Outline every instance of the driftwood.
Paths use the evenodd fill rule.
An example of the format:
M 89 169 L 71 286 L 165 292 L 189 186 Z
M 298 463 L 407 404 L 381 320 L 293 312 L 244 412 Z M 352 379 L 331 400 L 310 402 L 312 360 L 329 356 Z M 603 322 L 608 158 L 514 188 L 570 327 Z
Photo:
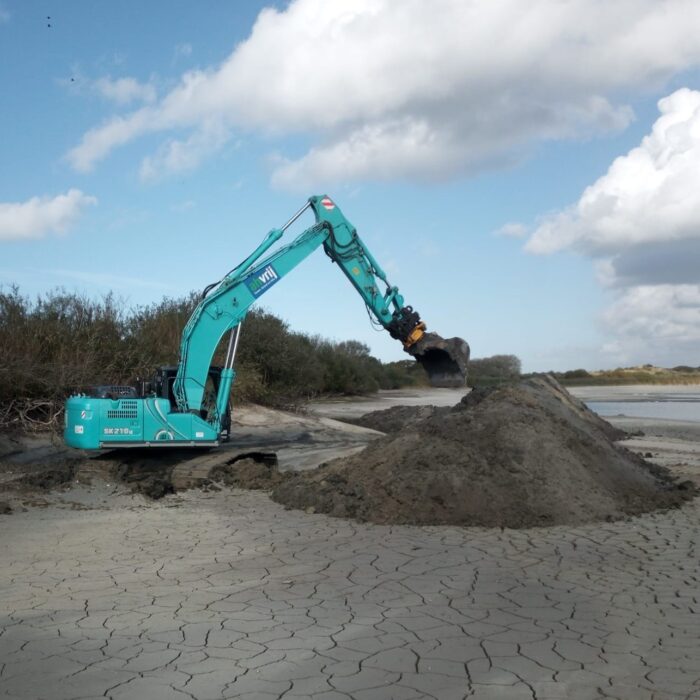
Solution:
M 0 405 L 0 430 L 19 430 L 23 432 L 33 432 L 48 431 L 57 432 L 62 429 L 63 421 L 63 401 L 40 399 L 15 399 Z

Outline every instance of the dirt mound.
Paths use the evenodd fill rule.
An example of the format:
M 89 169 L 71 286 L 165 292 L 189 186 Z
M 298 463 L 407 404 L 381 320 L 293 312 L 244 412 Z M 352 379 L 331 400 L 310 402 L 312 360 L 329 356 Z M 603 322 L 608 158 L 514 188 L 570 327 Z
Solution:
M 125 484 L 135 493 L 139 493 L 149 498 L 157 500 L 176 491 L 172 482 L 174 469 L 181 462 L 192 458 L 196 453 L 193 449 L 184 448 L 156 451 L 152 448 L 131 448 L 112 450 L 101 458 L 111 463 L 110 471 L 113 478 Z
M 396 406 L 386 409 L 375 411 L 365 414 L 358 418 L 342 418 L 346 422 L 386 433 L 392 433 L 402 429 L 416 422 L 430 417 L 437 410 L 437 406 L 427 405 L 419 406 Z
M 375 440 L 363 452 L 330 463 L 312 471 L 290 475 L 273 490 L 273 498 L 287 506 L 378 523 L 445 524 L 514 528 L 558 524 L 573 524 L 616 519 L 656 509 L 678 505 L 695 493 L 693 487 L 675 485 L 668 471 L 651 464 L 612 442 L 624 435 L 601 419 L 551 378 L 542 376 L 498 389 L 473 391 L 452 409 L 440 411 L 397 432 Z
M 284 480 L 284 475 L 277 470 L 277 459 L 275 453 L 260 453 L 269 455 L 268 459 L 262 458 L 255 459 L 250 457 L 233 460 L 225 464 L 216 466 L 208 473 L 211 481 L 222 483 L 227 486 L 255 490 L 261 489 L 266 491 Z
M 129 450 L 113 451 L 109 456 L 113 462 L 110 471 L 113 477 L 130 487 L 132 491 L 156 500 L 182 489 L 192 487 L 192 483 L 184 486 L 180 483 L 175 484 L 174 473 L 180 464 L 186 463 L 202 454 L 200 450 L 183 448 L 164 452 L 153 452 L 153 450 Z M 277 458 L 275 452 L 248 452 L 226 460 L 226 453 L 214 451 L 208 461 L 212 466 L 205 465 L 206 472 L 197 481 L 198 485 L 208 490 L 216 483 L 222 483 L 227 486 L 249 489 L 270 489 L 284 477 L 277 469 Z
M 233 457 L 223 451 L 204 452 L 200 449 L 180 448 L 164 450 L 143 448 L 110 450 L 97 455 L 67 457 L 64 450 L 56 449 L 45 440 L 37 441 L 39 446 L 29 447 L 21 441 L 10 443 L 4 453 L 5 459 L 0 458 L 0 493 L 18 496 L 68 487 L 75 483 L 86 485 L 94 484 L 96 479 L 121 484 L 133 492 L 154 500 L 160 499 L 179 490 L 196 487 L 215 490 L 217 481 L 229 486 L 251 489 L 271 489 L 282 478 L 278 470 L 276 453 L 256 451 L 241 453 Z M 184 466 L 190 477 L 183 480 L 179 474 L 176 482 L 176 470 Z M 0 500 L 0 514 L 11 513 L 3 507 L 4 501 Z

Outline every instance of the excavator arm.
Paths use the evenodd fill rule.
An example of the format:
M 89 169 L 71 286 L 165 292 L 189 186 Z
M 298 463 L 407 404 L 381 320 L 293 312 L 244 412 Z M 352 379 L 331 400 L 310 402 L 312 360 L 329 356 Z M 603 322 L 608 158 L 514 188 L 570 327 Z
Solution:
M 327 197 L 312 197 L 309 202 L 319 220 L 326 221 L 331 224 L 330 235 L 324 243 L 325 252 L 339 266 L 363 299 L 371 313 L 392 337 L 402 342 L 405 351 L 416 359 L 424 368 L 432 385 L 436 387 L 457 387 L 465 385 L 470 350 L 468 344 L 461 338 L 445 339 L 434 333 L 426 333 L 426 325 L 412 306 L 404 304 L 404 299 L 397 287 L 390 284 L 384 272 L 353 227 L 345 218 L 332 200 Z
M 314 196 L 280 229 L 273 229 L 255 251 L 221 280 L 208 288 L 183 332 L 180 350 L 180 361 L 174 389 L 179 411 L 199 411 L 208 374 L 215 350 L 226 333 L 231 333 L 217 401 L 218 414 L 222 416 L 235 373 L 233 364 L 242 322 L 249 308 L 258 298 L 321 246 L 332 261 L 337 264 L 357 291 L 376 320 L 413 355 L 425 366 L 433 383 L 442 386 L 465 385 L 468 345 L 462 340 L 445 341 L 434 334 L 427 334 L 418 313 L 406 305 L 397 287 L 391 285 L 379 264 L 336 204 L 328 196 Z M 264 258 L 260 259 L 298 217 L 311 207 L 317 221 L 291 242 Z

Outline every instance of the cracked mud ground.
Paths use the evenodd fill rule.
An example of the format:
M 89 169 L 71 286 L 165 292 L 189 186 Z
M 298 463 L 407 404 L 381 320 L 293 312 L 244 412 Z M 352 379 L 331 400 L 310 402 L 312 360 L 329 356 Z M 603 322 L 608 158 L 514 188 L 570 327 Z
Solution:
M 46 699 L 273 698 L 328 700 L 451 698 L 503 699 L 612 698 L 630 700 L 700 698 L 700 563 L 698 557 L 700 502 L 615 523 L 521 530 L 363 525 L 321 515 L 285 510 L 261 492 L 191 490 L 153 502 L 97 479 L 92 486 L 74 486 L 0 520 L 0 698 Z M 696 478 L 699 465 L 687 461 L 681 471 Z
M 193 491 L 152 505 L 129 495 L 101 510 L 69 510 L 57 504 L 4 519 L 2 542 L 0 666 L 0 696 L 11 698 L 313 698 L 319 700 L 386 698 L 626 698 L 700 698 L 698 504 L 614 524 L 524 531 L 370 526 L 282 509 L 261 493 L 224 490 L 213 494 Z

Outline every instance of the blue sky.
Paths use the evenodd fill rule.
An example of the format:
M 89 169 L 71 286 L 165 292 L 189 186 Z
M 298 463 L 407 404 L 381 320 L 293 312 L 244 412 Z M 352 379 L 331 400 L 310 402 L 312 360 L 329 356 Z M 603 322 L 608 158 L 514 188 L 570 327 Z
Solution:
M 0 162 L 0 281 L 33 296 L 58 286 L 96 296 L 111 290 L 133 306 L 200 289 L 245 258 L 270 228 L 281 225 L 311 194 L 328 193 L 335 199 L 403 294 L 436 333 L 467 338 L 474 356 L 517 353 L 527 370 L 608 367 L 633 363 L 696 364 L 700 325 L 700 282 L 688 261 L 700 261 L 698 179 L 700 152 L 699 49 L 692 31 L 697 4 L 671 0 L 663 17 L 654 1 L 624 2 L 626 23 L 603 2 L 538 0 L 527 10 L 511 0 L 466 3 L 403 3 L 392 0 L 264 2 L 0 2 Z M 363 304 L 321 251 L 263 296 L 261 304 L 300 331 L 366 342 L 384 361 L 405 358 L 398 344 L 370 327 Z

